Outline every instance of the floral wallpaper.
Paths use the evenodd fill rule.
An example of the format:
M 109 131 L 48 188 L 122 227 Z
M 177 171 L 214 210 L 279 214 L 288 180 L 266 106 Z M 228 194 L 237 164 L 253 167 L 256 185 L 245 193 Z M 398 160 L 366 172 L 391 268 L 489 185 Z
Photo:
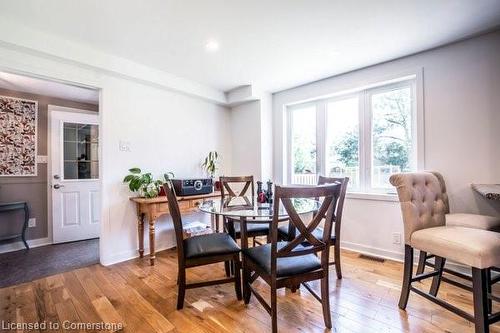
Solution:
M 0 96 L 0 176 L 36 176 L 36 154 L 37 140 L 36 136 L 37 116 L 37 102 L 33 101 L 8 97 Z

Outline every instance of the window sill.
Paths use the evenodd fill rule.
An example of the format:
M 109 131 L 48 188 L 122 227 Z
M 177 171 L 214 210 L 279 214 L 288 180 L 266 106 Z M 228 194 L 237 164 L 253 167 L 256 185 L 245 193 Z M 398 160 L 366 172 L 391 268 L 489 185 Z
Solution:
M 370 200 L 377 201 L 381 201 L 398 202 L 399 200 L 397 194 L 372 193 L 353 192 L 349 192 L 346 194 L 346 198 L 351 199 Z

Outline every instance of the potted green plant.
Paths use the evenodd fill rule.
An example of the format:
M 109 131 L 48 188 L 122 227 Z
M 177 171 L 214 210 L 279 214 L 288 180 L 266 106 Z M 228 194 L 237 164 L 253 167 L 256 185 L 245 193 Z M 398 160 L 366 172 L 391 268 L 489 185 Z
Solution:
M 204 160 L 202 166 L 214 183 L 214 186 L 216 190 L 220 190 L 220 183 L 221 182 L 217 181 L 214 182 L 216 172 L 218 168 L 219 156 L 218 152 L 216 151 L 210 151 Z
M 129 188 L 132 192 L 137 192 L 141 196 L 147 198 L 152 198 L 156 197 L 160 194 L 164 180 L 155 180 L 151 173 L 142 173 L 141 168 L 131 168 L 129 170 L 130 174 L 126 176 L 123 181 L 128 184 Z M 167 172 L 164 175 L 165 182 L 169 180 L 175 175 L 171 172 Z

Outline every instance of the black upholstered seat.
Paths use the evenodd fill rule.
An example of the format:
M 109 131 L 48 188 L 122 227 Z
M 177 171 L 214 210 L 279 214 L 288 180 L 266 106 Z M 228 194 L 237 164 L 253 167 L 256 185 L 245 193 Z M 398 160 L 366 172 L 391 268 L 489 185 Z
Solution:
M 288 224 L 278 225 L 278 233 L 279 239 L 286 240 L 288 239 L 289 235 L 288 236 L 289 230 L 289 225 Z
M 288 238 L 288 230 L 289 226 L 287 225 L 282 225 L 278 227 L 278 232 L 280 239 L 287 240 Z M 323 228 L 319 227 L 312 232 L 312 233 L 314 237 L 321 240 L 323 237 Z M 336 238 L 333 230 L 332 229 L 332 234 L 330 239 L 333 243 L 334 242 Z
M 250 238 L 254 235 L 267 235 L 269 232 L 269 223 L 247 223 L 247 233 Z M 241 224 L 235 221 L 234 225 L 235 233 L 238 239 L 239 237 L 240 239 L 241 228 Z
M 215 233 L 213 234 L 201 235 L 192 237 L 184 240 L 185 255 L 187 259 L 212 256 L 216 255 L 236 253 L 240 251 L 240 248 L 236 242 L 226 233 Z
M 319 258 L 313 254 L 294 257 L 285 257 L 277 258 L 277 277 L 284 277 L 314 271 L 321 268 L 321 263 Z M 249 248 L 243 250 L 245 255 L 266 271 L 266 273 L 271 274 L 271 244 L 265 244 L 265 245 Z M 277 243 L 278 249 L 283 247 L 288 243 L 284 242 Z M 299 247 L 302 248 L 299 244 Z

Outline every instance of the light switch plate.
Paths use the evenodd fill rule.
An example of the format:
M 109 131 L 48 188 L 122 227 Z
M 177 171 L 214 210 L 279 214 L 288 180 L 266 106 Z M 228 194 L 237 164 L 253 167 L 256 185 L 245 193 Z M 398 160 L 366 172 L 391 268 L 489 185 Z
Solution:
M 30 218 L 28 221 L 28 226 L 29 228 L 36 227 L 36 218 Z
M 46 163 L 44 164 L 48 163 L 48 156 L 44 155 L 37 155 L 36 160 L 37 163 Z

